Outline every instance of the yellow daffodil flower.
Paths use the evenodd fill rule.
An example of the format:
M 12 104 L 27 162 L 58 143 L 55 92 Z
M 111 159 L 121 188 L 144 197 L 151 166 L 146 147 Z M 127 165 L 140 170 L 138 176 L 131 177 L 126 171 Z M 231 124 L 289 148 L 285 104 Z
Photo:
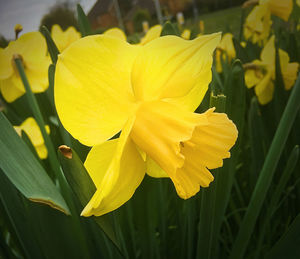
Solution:
M 48 152 L 43 139 L 42 134 L 38 125 L 34 118 L 30 117 L 29 117 L 19 126 L 14 126 L 15 129 L 20 136 L 22 135 L 21 132 L 24 131 L 29 138 L 37 153 L 40 159 L 46 159 L 48 155 Z M 45 128 L 48 134 L 50 133 L 50 128 L 46 124 Z
M 247 17 L 244 26 L 244 36 L 246 40 L 252 39 L 250 40 L 254 43 L 260 43 L 260 44 L 265 41 L 268 37 L 270 33 L 271 24 L 272 24 L 271 18 L 271 14 L 266 3 L 262 5 L 259 5 L 254 7 L 253 9 Z
M 251 39 L 253 43 L 261 43 L 265 41 L 268 37 L 270 33 L 270 28 L 272 24 L 271 18 L 271 14 L 275 15 L 284 20 L 284 21 L 288 21 L 288 20 L 293 8 L 293 0 L 263 0 L 251 1 L 251 0 L 247 2 L 250 2 L 256 4 L 258 3 L 258 5 L 254 7 L 246 19 L 244 26 L 244 35 L 247 40 Z M 244 6 L 248 6 L 247 4 Z
M 231 33 L 228 33 L 224 34 L 219 45 L 218 46 L 216 52 L 216 68 L 217 72 L 221 73 L 222 71 L 222 66 L 221 57 L 224 61 L 227 56 L 228 63 L 229 62 L 230 62 L 236 57 L 236 53 L 233 42 L 233 36 Z
M 261 53 L 260 60 L 255 60 L 250 64 L 245 65 L 246 70 L 245 75 L 245 82 L 247 87 L 250 88 L 255 86 L 255 92 L 257 96 L 259 101 L 262 105 L 266 104 L 272 100 L 273 96 L 274 89 L 275 69 L 275 38 L 276 37 L 272 36 L 263 49 Z M 283 77 L 285 89 L 288 90 L 293 86 L 295 81 L 297 77 L 297 73 L 299 64 L 295 62 L 290 63 L 288 54 L 284 50 L 279 49 L 279 55 L 281 71 Z
M 191 31 L 188 29 L 184 29 L 184 30 L 181 35 L 182 38 L 188 40 L 189 40 L 191 35 Z
M 51 35 L 57 47 L 60 52 L 64 51 L 69 45 L 81 38 L 81 34 L 72 26 L 68 27 L 64 32 L 58 24 L 56 24 L 52 26 L 51 31 Z
M 277 16 L 285 21 L 288 21 L 290 15 L 293 9 L 293 0 L 261 0 L 259 1 L 259 5 L 261 5 L 267 4 L 267 5 L 271 13 L 272 14 L 276 16 Z
M 18 55 L 22 59 L 24 68 L 30 84 L 31 88 L 34 93 L 39 93 L 45 91 L 48 87 L 48 68 L 50 64 L 50 59 L 47 55 L 47 48 L 45 39 L 40 32 L 30 32 L 25 34 L 24 34 L 15 41 L 11 41 L 5 49 L 0 48 L 0 89 L 4 99 L 8 102 L 12 102 L 24 94 L 25 90 L 18 72 L 13 59 L 14 55 Z
M 84 145 L 93 146 L 85 162 L 85 166 L 97 188 L 97 190 L 82 212 L 83 216 L 102 215 L 116 209 L 129 200 L 144 177 L 145 172 L 154 177 L 170 177 L 179 196 L 186 199 L 196 194 L 201 187 L 207 187 L 214 178 L 209 170 L 222 166 L 223 159 L 231 157 L 229 151 L 236 141 L 237 129 L 225 113 L 215 113 L 213 107 L 202 114 L 193 113 L 203 99 L 212 77 L 211 69 L 213 51 L 219 43 L 221 35 L 218 33 L 199 37 L 193 40 L 185 40 L 176 36 L 159 37 L 144 45 L 132 45 L 120 39 L 106 35 L 98 35 L 85 37 L 76 42 L 60 55 L 56 66 L 54 95 L 56 108 L 60 119 L 65 128 Z M 120 138 L 110 139 L 120 131 Z

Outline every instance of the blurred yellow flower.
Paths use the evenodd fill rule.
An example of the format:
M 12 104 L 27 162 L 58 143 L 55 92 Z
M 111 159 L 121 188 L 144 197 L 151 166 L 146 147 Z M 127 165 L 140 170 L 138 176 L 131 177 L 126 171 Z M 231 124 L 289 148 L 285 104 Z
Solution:
M 271 14 L 266 3 L 261 5 L 255 6 L 248 16 L 247 17 L 244 26 L 244 36 L 246 40 L 250 40 L 250 38 L 253 43 L 260 43 L 260 44 L 265 41 L 268 37 L 270 33 L 270 28 L 272 23 L 271 18 Z
M 259 3 L 259 5 L 264 5 L 265 3 L 268 7 L 268 8 L 273 15 L 277 16 L 285 21 L 288 21 L 290 15 L 293 9 L 293 0 L 260 0 Z
M 11 41 L 5 49 L 0 48 L 0 89 L 4 99 L 8 102 L 12 102 L 24 94 L 25 90 L 14 62 L 13 57 L 15 54 L 21 57 L 31 88 L 34 93 L 39 93 L 45 91 L 48 87 L 48 68 L 50 64 L 50 59 L 47 55 L 47 48 L 45 39 L 40 32 L 30 32 L 23 35 L 15 41 Z
M 199 37 L 193 40 L 185 40 L 176 36 L 159 37 L 144 45 L 132 45 L 117 38 L 104 35 L 87 36 L 76 42 L 60 55 L 56 66 L 54 95 L 56 108 L 60 119 L 65 128 L 82 143 L 92 147 L 84 164 L 98 189 L 80 215 L 87 216 L 94 215 L 99 216 L 116 209 L 129 200 L 141 182 L 146 172 L 153 177 L 171 177 L 179 196 L 186 199 L 196 194 L 201 186 L 207 187 L 214 178 L 209 170 L 222 166 L 223 159 L 231 157 L 229 151 L 236 141 L 237 129 L 224 113 L 215 113 L 213 108 L 202 114 L 193 113 L 204 97 L 212 77 L 211 69 L 213 52 L 220 41 L 221 35 L 219 33 Z M 115 139 L 111 138 L 121 130 L 120 138 Z
M 16 24 L 14 28 L 15 34 L 15 39 L 17 39 L 19 34 L 23 29 L 23 28 L 21 24 Z
M 228 62 L 230 62 L 236 57 L 236 53 L 233 42 L 233 36 L 231 33 L 228 33 L 224 34 L 219 45 L 217 46 L 216 53 L 216 68 L 217 72 L 221 73 L 222 71 L 222 64 L 221 59 L 225 60 L 227 57 Z
M 189 40 L 191 37 L 191 30 L 186 29 L 185 28 L 181 34 L 181 38 L 186 39 L 184 40 Z
M 142 22 L 143 32 L 146 33 L 147 33 L 149 29 L 149 22 L 148 21 L 144 21 Z
M 204 22 L 205 21 L 201 20 L 199 22 L 199 28 L 200 34 L 203 34 L 204 32 Z
M 22 25 L 20 24 L 16 24 L 14 28 L 15 31 L 22 31 L 23 29 Z
M 47 158 L 48 154 L 47 149 L 45 145 L 44 140 L 42 136 L 42 134 L 38 125 L 34 118 L 30 117 L 29 117 L 19 126 L 14 126 L 15 129 L 20 136 L 22 135 L 22 131 L 24 131 L 29 138 L 37 153 L 40 159 L 44 159 Z M 48 134 L 50 133 L 50 128 L 46 124 L 45 128 Z
M 300 0 L 296 0 L 297 5 L 300 7 Z
M 58 24 L 56 24 L 52 26 L 51 33 L 52 38 L 54 41 L 57 47 L 60 52 L 64 51 L 68 46 L 77 40 L 80 39 L 81 35 L 73 26 L 68 27 L 64 32 Z
M 255 92 L 257 96 L 259 101 L 262 105 L 266 104 L 272 100 L 273 96 L 274 89 L 275 71 L 275 38 L 276 37 L 272 36 L 267 43 L 263 49 L 261 53 L 260 60 L 255 60 L 251 63 L 245 65 L 246 70 L 245 75 L 245 82 L 247 87 L 250 88 L 255 86 Z M 297 75 L 299 64 L 295 62 L 290 63 L 288 54 L 284 50 L 279 49 L 279 55 L 281 71 L 283 78 L 285 89 L 288 90 L 294 85 Z
M 181 37 L 187 40 L 189 40 L 191 35 L 191 31 L 188 29 L 184 29 L 184 30 L 181 35 Z
M 247 40 L 251 39 L 253 43 L 260 43 L 258 44 L 264 43 L 267 39 L 270 33 L 270 28 L 272 24 L 271 18 L 271 14 L 275 15 L 286 21 L 288 20 L 293 8 L 293 0 L 260 0 L 258 1 L 252 1 L 258 3 L 258 5 L 254 7 L 246 19 L 244 26 L 244 36 Z

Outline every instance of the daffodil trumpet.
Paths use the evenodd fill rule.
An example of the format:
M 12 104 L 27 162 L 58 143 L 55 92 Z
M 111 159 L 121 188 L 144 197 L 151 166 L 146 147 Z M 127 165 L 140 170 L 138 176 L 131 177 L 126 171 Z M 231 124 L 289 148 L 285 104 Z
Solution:
M 176 36 L 167 36 L 156 38 L 143 45 L 132 45 L 121 39 L 107 35 L 88 36 L 77 41 L 59 55 L 56 67 L 54 92 L 56 109 L 63 125 L 71 135 L 85 145 L 92 147 L 84 163 L 97 189 L 95 193 L 82 212 L 83 216 L 100 216 L 118 208 L 131 198 L 146 173 L 153 177 L 170 177 L 179 196 L 184 199 L 188 199 L 197 193 L 201 187 L 207 187 L 214 178 L 210 170 L 222 166 L 224 159 L 230 157 L 230 149 L 236 141 L 238 132 L 233 122 L 223 113 L 218 113 L 212 108 L 201 114 L 193 112 L 200 104 L 212 79 L 211 69 L 213 52 L 220 41 L 220 33 L 197 37 L 193 40 L 185 40 Z M 114 135 L 121 131 L 120 138 L 111 139 Z

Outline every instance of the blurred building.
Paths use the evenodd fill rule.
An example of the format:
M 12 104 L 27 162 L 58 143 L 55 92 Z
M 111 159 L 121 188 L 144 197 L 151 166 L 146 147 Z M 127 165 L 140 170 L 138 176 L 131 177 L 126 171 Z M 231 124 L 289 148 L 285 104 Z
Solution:
M 121 13 L 125 26 L 129 33 L 131 33 L 136 30 L 136 29 L 133 23 L 135 18 L 140 15 L 150 16 L 150 19 L 156 16 L 154 1 L 152 0 L 120 0 L 118 1 L 121 11 Z M 102 28 L 107 28 L 111 27 L 118 26 L 118 22 L 114 5 L 112 0 L 98 0 L 92 8 L 88 14 L 88 17 L 93 28 L 93 29 Z M 190 6 L 192 0 L 160 0 L 161 6 L 163 10 L 164 14 L 174 16 L 177 12 L 181 12 Z M 144 13 L 147 12 L 147 14 Z M 144 18 L 147 19 L 147 17 Z

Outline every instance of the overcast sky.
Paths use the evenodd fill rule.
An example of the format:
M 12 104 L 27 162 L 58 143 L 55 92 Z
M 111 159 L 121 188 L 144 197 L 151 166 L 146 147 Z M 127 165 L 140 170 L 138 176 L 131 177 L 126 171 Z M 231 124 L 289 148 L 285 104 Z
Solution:
M 12 39 L 14 38 L 14 28 L 15 24 L 20 23 L 23 27 L 23 32 L 33 31 L 38 30 L 39 25 L 40 21 L 44 14 L 48 12 L 49 8 L 58 2 L 66 2 L 61 0 L 0 0 L 0 32 L 5 38 Z M 69 2 L 74 3 L 80 3 L 85 11 L 85 12 L 89 11 L 96 1 L 97 0 L 69 0 Z

